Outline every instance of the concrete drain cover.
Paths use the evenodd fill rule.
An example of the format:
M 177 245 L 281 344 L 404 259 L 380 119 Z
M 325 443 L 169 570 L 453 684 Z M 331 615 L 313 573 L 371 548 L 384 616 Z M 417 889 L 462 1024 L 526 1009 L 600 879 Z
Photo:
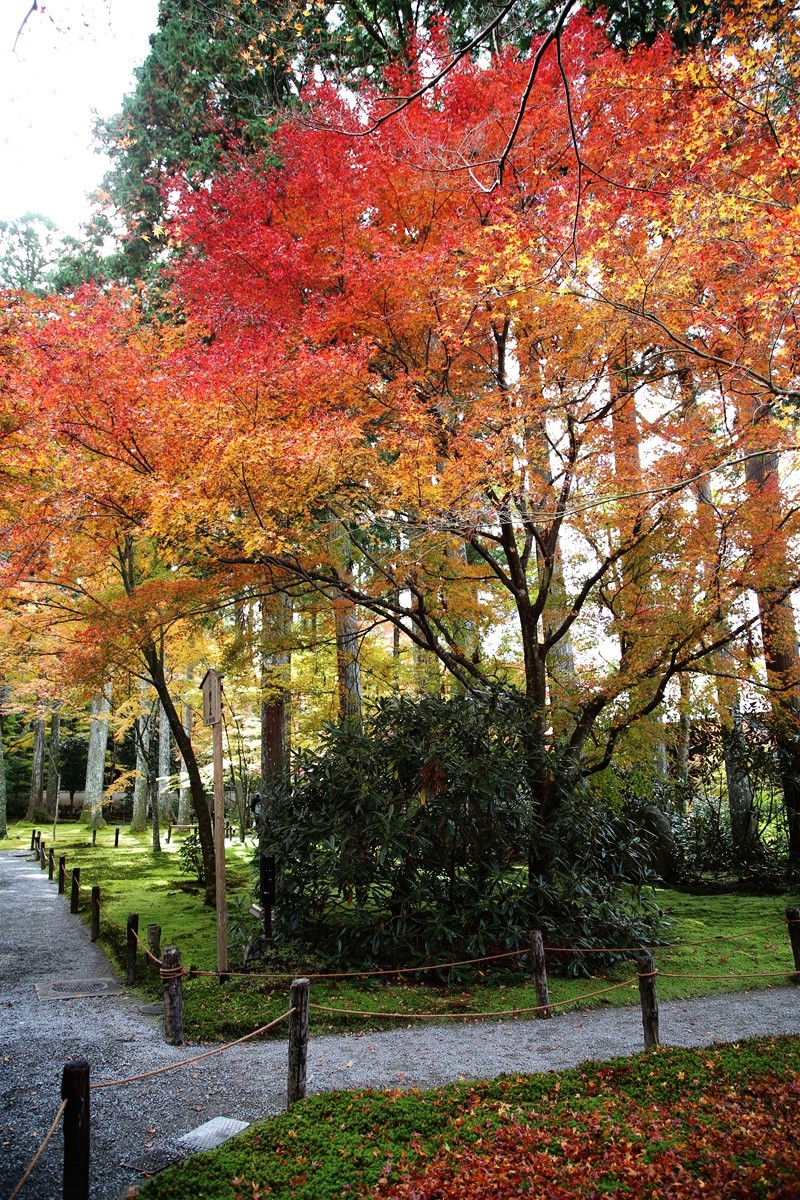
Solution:
M 135 1158 L 130 1159 L 123 1164 L 146 1176 L 151 1176 L 193 1154 L 213 1149 L 248 1127 L 249 1122 L 223 1117 L 216 1117 L 177 1139 L 171 1146 L 152 1149 Z
M 92 997 L 119 994 L 121 990 L 119 982 L 113 978 L 101 978 L 88 980 L 58 980 L 34 984 L 40 1000 Z
M 192 1154 L 216 1148 L 227 1140 L 248 1127 L 248 1122 L 224 1117 L 217 1117 L 210 1120 L 176 1140 L 176 1146 L 186 1154 Z

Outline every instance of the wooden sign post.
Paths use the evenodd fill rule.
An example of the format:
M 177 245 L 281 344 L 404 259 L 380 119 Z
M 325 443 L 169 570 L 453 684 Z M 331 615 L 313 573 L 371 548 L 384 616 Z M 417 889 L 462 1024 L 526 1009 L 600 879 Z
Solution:
M 223 780 L 222 682 L 222 678 L 212 667 L 205 675 L 200 685 L 203 701 L 203 716 L 205 724 L 212 726 L 213 742 L 214 820 L 214 832 L 216 871 L 217 955 L 217 972 L 221 983 L 228 977 L 228 959 L 226 913 L 225 839 L 225 822 Z

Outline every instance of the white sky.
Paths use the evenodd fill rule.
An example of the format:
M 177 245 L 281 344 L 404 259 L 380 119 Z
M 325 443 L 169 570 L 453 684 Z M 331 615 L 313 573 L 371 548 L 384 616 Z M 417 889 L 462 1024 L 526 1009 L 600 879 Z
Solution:
M 147 56 L 149 34 L 156 28 L 158 0 L 44 0 L 29 18 L 12 53 L 16 33 L 31 4 L 31 0 L 0 0 L 0 219 L 14 218 L 29 210 L 51 217 L 63 231 L 77 232 L 80 222 L 90 214 L 85 194 L 97 186 L 106 168 L 106 159 L 94 152 L 92 131 L 95 113 L 106 118 L 119 111 L 122 98 L 132 87 L 132 70 Z

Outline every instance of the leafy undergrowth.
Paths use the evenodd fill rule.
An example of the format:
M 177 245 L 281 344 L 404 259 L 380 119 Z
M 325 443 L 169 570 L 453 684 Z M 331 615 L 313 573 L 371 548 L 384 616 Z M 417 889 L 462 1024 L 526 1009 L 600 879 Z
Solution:
M 162 927 L 161 946 L 178 945 L 184 965 L 214 973 L 216 948 L 215 912 L 203 903 L 202 889 L 179 871 L 180 834 L 154 854 L 149 834 L 135 835 L 123 826 L 115 849 L 113 827 L 99 830 L 95 847 L 85 824 L 59 824 L 55 848 L 67 857 L 67 868 L 81 866 L 82 918 L 89 920 L 88 894 L 92 885 L 100 885 L 102 909 L 100 945 L 124 973 L 126 948 L 125 926 L 128 913 L 138 912 L 140 936 L 145 940 L 148 923 Z M 797 894 L 780 896 L 730 894 L 698 896 L 660 889 L 656 899 L 668 918 L 670 941 L 687 944 L 677 948 L 655 948 L 659 999 L 667 1000 L 785 984 L 793 966 L 784 917 L 787 905 L 800 902 Z M 391 1028 L 419 1013 L 434 1013 L 438 1019 L 531 1009 L 538 1003 L 526 955 L 486 970 L 478 965 L 459 982 L 446 986 L 440 977 L 389 976 L 312 982 L 311 1002 L 331 1011 L 311 1010 L 311 1033 Z M 323 971 L 324 965 L 310 957 L 300 961 L 277 952 L 257 969 L 263 972 L 287 972 L 283 979 L 232 978 L 222 987 L 214 977 L 196 976 L 184 982 L 184 1033 L 188 1042 L 234 1040 L 287 1011 L 290 976 Z M 587 953 L 581 959 L 586 978 L 556 976 L 551 957 L 550 1000 L 573 1008 L 639 1003 L 635 964 L 629 960 L 599 967 L 595 957 Z M 243 845 L 234 839 L 226 848 L 229 894 L 238 911 L 246 910 L 252 900 L 252 840 Z M 162 985 L 157 969 L 140 960 L 136 992 L 147 1000 L 160 1000 Z M 2 849 L 29 848 L 32 826 L 21 822 L 10 826 Z M 231 920 L 231 971 L 238 970 L 242 946 L 235 938 Z M 590 995 L 620 982 L 626 985 L 600 995 Z M 270 1036 L 285 1038 L 285 1026 L 279 1025 Z M 376 1015 L 358 1016 L 342 1010 L 357 1010 Z
M 508 1198 L 534 1196 L 549 1200 L 611 1196 L 693 1200 L 697 1197 L 800 1199 L 800 1148 L 793 1125 L 800 1096 L 800 1037 L 759 1040 L 695 1051 L 666 1048 L 629 1059 L 590 1064 L 558 1074 L 506 1077 L 476 1084 L 458 1084 L 428 1092 L 345 1092 L 314 1096 L 273 1120 L 257 1125 L 214 1152 L 191 1158 L 153 1178 L 138 1194 L 145 1200 L 340 1200 L 357 1197 L 375 1200 L 455 1200 L 462 1197 Z

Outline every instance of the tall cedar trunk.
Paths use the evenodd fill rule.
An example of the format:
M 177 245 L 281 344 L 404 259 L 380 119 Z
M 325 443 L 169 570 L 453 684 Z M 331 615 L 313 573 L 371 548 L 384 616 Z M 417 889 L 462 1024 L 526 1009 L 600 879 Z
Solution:
M 753 586 L 758 602 L 762 640 L 774 722 L 774 732 L 789 838 L 789 871 L 794 878 L 800 876 L 800 652 L 791 601 L 787 594 L 790 576 L 787 542 L 782 523 L 784 510 L 777 469 L 777 455 L 766 451 L 745 460 L 745 475 L 749 498 L 748 512 L 753 554 Z M 744 415 L 755 423 L 760 416 L 753 408 Z
M 47 754 L 46 808 L 49 815 L 54 816 L 57 810 L 58 794 L 60 775 L 60 709 L 57 703 L 51 712 Z
M 149 782 L 149 757 L 151 710 L 148 701 L 148 685 L 143 678 L 140 682 L 140 714 L 136 720 L 135 736 L 136 758 L 136 774 L 133 791 L 133 805 L 131 821 L 131 831 L 141 833 L 147 828 L 147 817 Z
M 681 672 L 679 676 L 679 712 L 678 735 L 676 750 L 676 778 L 679 784 L 686 786 L 689 780 L 689 767 L 691 736 L 691 709 L 692 701 L 690 676 L 685 672 Z
M 29 801 L 26 818 L 29 822 L 34 820 L 36 812 L 43 809 L 43 778 L 45 747 L 45 719 L 37 717 L 34 721 L 33 728 L 33 751 Z
M 191 791 L 188 772 L 185 762 L 181 756 L 179 772 L 179 780 L 178 825 L 186 825 L 190 823 L 191 809 Z M 183 729 L 190 740 L 193 728 L 193 707 L 186 701 L 183 705 Z M 191 680 L 191 673 L 187 673 L 187 681 Z
M 173 818 L 173 795 L 171 789 L 172 766 L 170 728 L 169 723 L 162 709 L 159 715 L 158 758 L 158 785 L 159 803 L 161 822 L 165 827 L 169 825 Z
M 292 602 L 290 597 L 280 594 L 268 600 L 265 596 L 261 603 L 261 633 L 262 637 L 261 656 L 261 774 L 262 788 L 266 796 L 270 783 L 285 772 L 288 766 L 290 749 L 289 710 L 291 679 L 291 652 Z
M 168 688 L 161 659 L 157 649 L 151 642 L 141 648 L 148 669 L 149 675 L 165 713 L 179 752 L 186 766 L 190 785 L 193 806 L 196 814 L 204 868 L 205 886 L 205 903 L 215 907 L 216 898 L 215 857 L 213 831 L 209 807 L 191 740 L 185 730 Z
M 362 722 L 362 692 L 359 659 L 359 640 L 356 605 L 348 597 L 344 591 L 338 591 L 333 598 L 337 660 L 339 719 L 351 722 L 360 729 Z M 352 548 L 344 524 L 332 514 L 329 520 L 329 540 L 333 566 L 344 585 L 353 583 L 353 569 Z
M 82 817 L 93 829 L 102 828 L 106 823 L 102 812 L 105 772 L 105 763 L 108 735 L 108 718 L 111 708 L 109 684 L 102 694 L 95 697 L 92 702 L 92 718 L 90 724 L 89 744 L 86 771 L 86 781 Z
M 0 710 L 0 838 L 7 837 L 7 791 L 4 754 L 3 727 L 3 715 Z M 0 688 L 0 696 L 5 689 Z

